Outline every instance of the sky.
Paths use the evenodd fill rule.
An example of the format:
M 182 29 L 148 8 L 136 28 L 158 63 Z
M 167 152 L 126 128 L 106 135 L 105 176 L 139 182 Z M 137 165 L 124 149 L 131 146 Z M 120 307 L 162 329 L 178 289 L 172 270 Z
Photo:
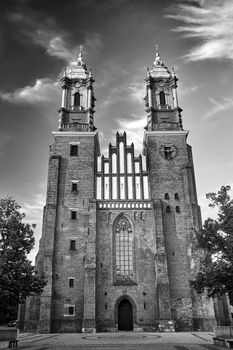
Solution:
M 143 98 L 145 94 L 145 81 L 147 68 L 152 66 L 155 56 L 155 44 L 159 46 L 160 56 L 168 69 L 174 67 L 178 78 L 178 93 L 179 105 L 183 110 L 182 114 L 184 129 L 189 131 L 188 143 L 193 147 L 193 152 L 198 196 L 203 218 L 214 216 L 213 209 L 208 208 L 208 202 L 205 198 L 205 193 L 217 191 L 222 185 L 233 185 L 233 159 L 232 155 L 233 141 L 233 37 L 233 0 L 95 0 L 0 0 L 0 74 L 1 78 L 0 93 L 0 196 L 12 195 L 21 206 L 26 214 L 26 222 L 37 225 L 35 231 L 36 244 L 30 259 L 34 259 L 41 233 L 42 212 L 46 196 L 49 145 L 53 142 L 52 134 L 58 127 L 58 110 L 61 105 L 61 89 L 60 80 L 66 67 L 78 57 L 79 46 L 83 45 L 84 60 L 88 68 L 92 70 L 95 81 L 94 90 L 97 99 L 95 109 L 95 125 L 98 129 L 102 153 L 106 156 L 109 142 L 114 143 L 116 131 L 126 131 L 128 143 L 134 142 L 136 151 L 141 154 L 144 128 L 146 124 L 146 116 Z

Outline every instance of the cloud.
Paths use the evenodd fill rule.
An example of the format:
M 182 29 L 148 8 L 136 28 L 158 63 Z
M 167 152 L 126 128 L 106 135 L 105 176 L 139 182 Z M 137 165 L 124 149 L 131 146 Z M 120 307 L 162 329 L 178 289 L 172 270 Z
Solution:
M 136 102 L 138 102 L 142 103 L 142 100 L 145 96 L 145 89 L 144 84 L 140 83 L 133 83 L 129 85 L 129 88 L 130 92 L 128 97 L 132 100 Z
M 218 102 L 212 98 L 207 99 L 211 102 L 212 106 L 203 116 L 204 119 L 208 119 L 208 118 L 212 117 L 220 112 L 225 111 L 233 107 L 233 99 L 231 98 L 224 98 L 222 102 Z
M 0 91 L 0 99 L 13 103 L 23 104 L 27 103 L 28 104 L 36 104 L 39 102 L 52 102 L 54 99 L 57 100 L 58 95 L 60 92 L 60 87 L 59 83 L 47 78 L 37 79 L 34 85 L 30 85 L 23 87 L 25 88 L 20 88 L 12 92 L 5 93 Z
M 144 84 L 136 82 L 128 83 L 130 82 L 126 81 L 123 82 L 117 86 L 111 87 L 111 83 L 110 83 L 106 81 L 106 86 L 103 85 L 104 87 L 109 86 L 109 90 L 107 88 L 108 94 L 104 96 L 103 105 L 108 106 L 116 103 L 117 102 L 124 101 L 128 101 L 130 100 L 136 103 L 142 104 L 142 101 L 145 96 L 145 89 Z
M 18 32 L 18 36 L 19 40 L 27 39 L 26 43 L 28 44 L 28 38 L 35 44 L 43 47 L 48 55 L 53 56 L 68 62 L 72 61 L 78 52 L 78 46 L 72 48 L 68 45 L 69 41 L 69 35 L 66 31 L 58 29 L 56 24 L 52 18 L 42 18 L 37 14 L 33 13 L 27 14 L 29 13 L 22 13 L 18 12 L 16 13 L 12 13 L 8 16 L 8 20 L 12 22 L 17 24 Z
M 43 193 L 36 193 L 38 194 L 34 194 L 33 198 L 32 198 L 23 204 L 22 209 L 22 213 L 23 211 L 26 215 L 25 221 L 31 224 L 35 223 L 36 225 L 38 222 L 41 223 L 41 220 L 43 208 L 45 204 L 45 194 Z
M 22 40 L 22 38 L 31 39 L 31 42 L 45 49 L 47 54 L 51 56 L 56 57 L 68 63 L 72 62 L 76 60 L 79 52 L 81 43 L 74 46 L 71 43 L 71 35 L 66 31 L 60 29 L 52 18 L 42 18 L 37 14 L 31 13 L 30 17 L 25 13 L 11 13 L 7 18 L 12 22 L 17 23 L 18 30 L 20 34 L 18 38 Z M 91 55 L 95 56 L 102 46 L 102 42 L 101 37 L 98 33 L 85 33 L 86 37 L 82 43 L 84 46 L 84 54 L 86 50 Z M 25 42 L 28 44 L 28 41 Z
M 173 31 L 182 33 L 184 37 L 200 39 L 202 43 L 197 46 L 192 48 L 189 53 L 185 56 L 188 61 L 195 61 L 209 59 L 233 59 L 233 43 L 232 39 L 233 25 L 233 5 L 232 0 L 195 0 L 188 3 L 181 3 L 169 10 L 172 12 L 165 17 L 176 19 L 184 24 L 173 29 Z
M 22 206 L 21 210 L 26 214 L 24 221 L 29 224 L 34 226 L 33 227 L 34 234 L 35 240 L 35 245 L 34 247 L 28 256 L 28 258 L 34 262 L 35 257 L 38 250 L 39 244 L 39 240 L 41 236 L 42 232 L 42 224 L 43 208 L 45 204 L 45 190 L 44 193 L 35 193 L 32 198 L 28 199 Z
M 200 89 L 202 88 L 203 84 L 198 84 L 200 85 L 195 85 L 182 88 L 182 87 L 180 88 L 179 95 L 181 97 L 186 96 L 190 94 L 192 94 L 196 92 Z
M 142 151 L 143 138 L 144 128 L 146 125 L 146 120 L 144 116 L 142 118 L 132 114 L 129 118 L 121 118 L 117 120 L 118 125 L 120 130 L 122 131 L 126 131 L 127 135 L 127 142 L 128 144 L 132 142 L 134 143 L 135 148 L 136 152 L 141 153 Z M 115 130 L 113 132 L 115 135 Z

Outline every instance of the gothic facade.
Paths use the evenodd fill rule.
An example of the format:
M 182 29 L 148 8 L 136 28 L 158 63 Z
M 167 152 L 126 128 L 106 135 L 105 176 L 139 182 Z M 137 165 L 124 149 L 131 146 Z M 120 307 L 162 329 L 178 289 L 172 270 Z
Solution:
M 183 129 L 181 113 L 177 97 L 177 78 L 173 69 L 171 73 L 164 64 L 157 49 L 156 56 L 151 69 L 147 72 L 145 102 L 146 110 L 143 155 L 135 155 L 133 144 L 128 145 L 126 133 L 121 134 L 117 133 L 115 145 L 110 144 L 107 157 L 101 155 L 96 127 L 94 125 L 95 100 L 92 73 L 87 70 L 81 51 L 76 62 L 70 66 L 62 79 L 62 104 L 59 110 L 59 129 L 53 133 L 54 142 L 50 149 L 47 196 L 43 222 L 43 231 L 36 263 L 38 273 L 44 273 L 48 282 L 41 297 L 35 296 L 28 301 L 26 309 L 26 327 L 38 329 L 42 332 L 68 332 L 134 330 L 210 330 L 215 321 L 212 303 L 203 296 L 196 295 L 190 286 L 190 282 L 197 272 L 200 257 L 194 245 L 195 230 L 201 226 L 200 209 L 198 205 L 191 147 L 187 143 L 188 132 Z

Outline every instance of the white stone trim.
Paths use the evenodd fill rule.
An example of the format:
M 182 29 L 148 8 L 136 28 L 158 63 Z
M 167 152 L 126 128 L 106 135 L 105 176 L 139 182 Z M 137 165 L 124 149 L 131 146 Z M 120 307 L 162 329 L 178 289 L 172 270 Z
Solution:
M 166 134 L 167 135 L 179 135 L 177 134 L 184 135 L 188 135 L 189 131 L 185 130 L 177 130 L 179 131 L 175 130 L 173 131 L 171 130 L 161 130 L 157 131 L 145 131 L 144 136 L 145 134 L 145 138 L 148 135 L 160 135 L 158 134 L 162 135 Z
M 52 134 L 54 136 L 97 136 L 98 134 L 98 132 L 94 132 L 92 131 L 88 132 L 72 131 L 53 131 Z

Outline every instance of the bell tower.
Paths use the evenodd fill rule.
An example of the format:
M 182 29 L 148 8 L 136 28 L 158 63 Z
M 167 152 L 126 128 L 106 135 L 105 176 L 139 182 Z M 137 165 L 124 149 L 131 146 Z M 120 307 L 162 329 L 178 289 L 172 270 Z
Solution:
M 145 102 L 147 117 L 147 123 L 146 130 L 150 131 L 159 130 L 183 130 L 182 123 L 181 115 L 182 109 L 178 106 L 177 89 L 177 83 L 178 79 L 176 78 L 174 69 L 170 72 L 163 62 L 159 54 L 158 47 L 156 45 L 156 55 L 151 69 L 148 68 L 148 73 L 146 79 L 146 93 Z
M 173 68 L 171 73 L 163 62 L 156 46 L 156 55 L 152 68 L 148 70 L 146 80 L 146 95 L 145 100 L 146 104 L 147 122 L 144 135 L 144 150 L 147 160 L 151 199 L 154 203 L 157 244 L 157 293 L 159 309 L 158 319 L 173 319 L 176 324 L 176 330 L 190 330 L 194 328 L 207 329 L 204 319 L 203 309 L 193 298 L 194 292 L 191 288 L 189 282 L 195 275 L 198 264 L 197 253 L 193 246 L 194 238 L 194 230 L 201 228 L 201 217 L 197 197 L 191 146 L 187 144 L 188 131 L 183 130 L 181 115 L 182 109 L 178 106 L 177 89 L 177 79 Z M 167 306 L 168 299 L 170 307 Z
M 72 63 L 70 67 L 69 66 L 69 71 L 65 70 L 63 78 L 61 79 L 62 85 L 62 107 L 58 110 L 59 116 L 59 130 L 62 131 L 68 130 L 79 131 L 93 131 L 96 129 L 93 123 L 95 100 L 93 89 L 93 85 L 94 81 L 91 70 L 88 72 L 85 64 L 83 60 L 82 46 L 80 46 L 80 52 L 77 61 Z
M 96 191 L 95 178 L 98 157 L 100 152 L 99 148 L 98 135 L 93 123 L 95 97 L 94 97 L 92 73 L 88 71 L 84 62 L 81 48 L 77 61 L 69 66 L 61 80 L 62 86 L 62 102 L 61 107 L 58 111 L 59 115 L 59 124 L 58 131 L 53 132 L 54 142 L 50 147 L 46 204 L 43 217 L 43 228 L 39 251 L 35 261 L 39 273 L 43 273 L 48 281 L 40 298 L 39 307 L 36 314 L 30 315 L 35 308 L 32 300 L 26 318 L 28 328 L 36 319 L 40 332 L 78 332 L 88 330 L 95 330 L 95 317 L 96 301 L 95 297 L 96 265 L 95 243 L 96 239 L 96 204 L 95 195 Z

